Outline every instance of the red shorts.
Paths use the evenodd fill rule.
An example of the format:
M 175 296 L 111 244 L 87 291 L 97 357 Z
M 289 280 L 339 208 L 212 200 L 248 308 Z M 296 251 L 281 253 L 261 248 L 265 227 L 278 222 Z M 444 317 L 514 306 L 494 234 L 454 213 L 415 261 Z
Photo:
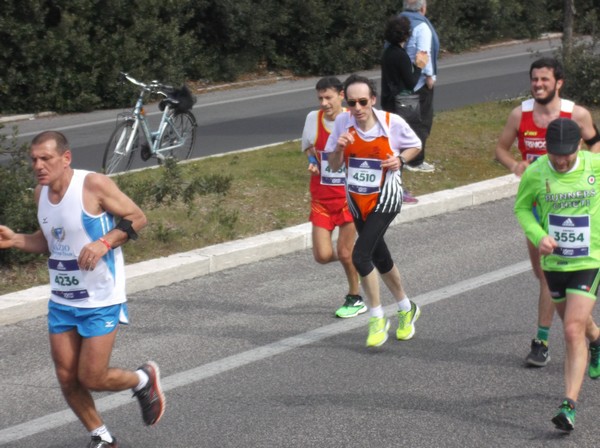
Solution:
M 353 222 L 353 218 L 350 212 L 345 198 L 338 199 L 323 201 L 317 201 L 313 200 L 311 203 L 311 212 L 308 220 L 315 226 L 331 231 L 338 226 Z

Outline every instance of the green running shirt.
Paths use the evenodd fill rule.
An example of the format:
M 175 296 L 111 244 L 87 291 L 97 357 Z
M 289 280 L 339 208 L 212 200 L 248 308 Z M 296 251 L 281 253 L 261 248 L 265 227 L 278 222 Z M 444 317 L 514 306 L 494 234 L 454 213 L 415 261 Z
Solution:
M 600 154 L 593 154 L 587 151 L 579 151 L 577 161 L 571 171 L 566 173 L 558 173 L 551 166 L 547 155 L 540 157 L 526 169 L 521 179 L 514 207 L 514 212 L 528 239 L 537 247 L 544 236 L 549 235 L 555 238 L 559 246 L 551 255 L 542 256 L 541 265 L 544 270 L 567 272 L 600 268 L 600 199 L 596 182 L 595 172 L 600 172 Z M 539 224 L 531 210 L 536 203 L 540 220 Z

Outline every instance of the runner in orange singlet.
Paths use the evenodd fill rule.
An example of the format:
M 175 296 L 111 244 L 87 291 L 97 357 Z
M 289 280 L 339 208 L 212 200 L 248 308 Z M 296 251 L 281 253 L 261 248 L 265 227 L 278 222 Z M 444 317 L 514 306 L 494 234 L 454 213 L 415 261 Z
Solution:
M 501 134 L 495 151 L 496 159 L 514 174 L 520 177 L 527 167 L 540 156 L 546 154 L 546 130 L 550 122 L 559 117 L 570 118 L 579 125 L 582 137 L 591 151 L 600 153 L 600 137 L 588 110 L 569 101 L 560 98 L 559 94 L 564 82 L 563 68 L 555 58 L 542 58 L 533 62 L 530 68 L 530 82 L 532 98 L 513 109 Z M 553 318 L 555 307 L 551 299 L 549 289 L 540 264 L 540 254 L 538 249 L 527 239 L 527 245 L 533 272 L 538 280 L 540 288 L 538 303 L 538 331 L 531 343 L 531 350 L 525 359 L 528 365 L 542 367 L 549 363 L 548 337 Z M 521 160 L 515 160 L 511 152 L 511 147 L 516 140 L 521 154 Z M 589 332 L 594 331 L 595 325 L 591 319 L 588 325 Z
M 389 321 L 385 317 L 380 297 L 379 274 L 398 304 L 398 328 L 396 334 L 398 340 L 408 340 L 414 336 L 414 323 L 420 315 L 420 308 L 405 295 L 399 271 L 384 240 L 384 235 L 388 227 L 400 211 L 402 204 L 402 183 L 400 167 L 420 153 L 421 142 L 409 125 L 399 116 L 374 109 L 376 94 L 374 82 L 362 76 L 352 75 L 344 82 L 344 92 L 350 111 L 339 115 L 335 120 L 334 127 L 325 149 L 331 169 L 335 171 L 346 166 L 346 189 L 348 202 L 358 233 L 352 256 L 353 262 L 362 280 L 362 286 L 370 308 L 369 332 L 366 344 L 370 348 L 382 345 L 388 338 Z
M 330 170 L 327 161 L 327 157 L 323 157 L 323 151 L 335 119 L 343 110 L 343 85 L 336 77 L 324 77 L 317 82 L 316 89 L 321 109 L 309 113 L 305 122 L 301 144 L 302 150 L 308 157 L 308 169 L 311 174 L 310 184 L 311 202 L 311 211 L 309 219 L 313 225 L 312 230 L 313 256 L 318 263 L 325 264 L 339 260 L 344 269 L 348 284 L 348 292 L 345 298 L 345 302 L 334 314 L 341 318 L 350 318 L 366 312 L 367 308 L 359 294 L 358 274 L 352 263 L 352 252 L 356 236 L 356 232 L 352 216 L 349 211 L 345 193 L 343 169 L 336 172 Z M 335 227 L 339 229 L 336 249 L 334 249 L 332 238 Z

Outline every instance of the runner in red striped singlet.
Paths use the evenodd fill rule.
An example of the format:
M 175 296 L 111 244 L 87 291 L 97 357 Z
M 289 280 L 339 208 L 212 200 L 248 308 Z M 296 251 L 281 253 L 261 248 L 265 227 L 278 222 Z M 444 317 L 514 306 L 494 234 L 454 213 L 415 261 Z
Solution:
M 345 110 L 342 106 L 343 98 L 343 85 L 336 77 L 324 77 L 317 82 L 316 90 L 321 109 L 308 113 L 305 123 L 301 143 L 302 150 L 308 158 L 308 169 L 311 174 L 310 184 L 311 202 L 311 211 L 309 219 L 312 224 L 312 238 L 314 259 L 322 265 L 339 260 L 344 269 L 348 285 L 348 291 L 343 305 L 334 314 L 341 318 L 350 318 L 366 312 L 367 308 L 360 295 L 358 275 L 352 261 L 352 252 L 356 235 L 356 230 L 347 204 L 344 184 L 345 176 L 343 169 L 334 172 L 328 167 L 327 156 L 322 154 L 336 117 Z M 334 249 L 333 230 L 338 227 L 337 245 Z

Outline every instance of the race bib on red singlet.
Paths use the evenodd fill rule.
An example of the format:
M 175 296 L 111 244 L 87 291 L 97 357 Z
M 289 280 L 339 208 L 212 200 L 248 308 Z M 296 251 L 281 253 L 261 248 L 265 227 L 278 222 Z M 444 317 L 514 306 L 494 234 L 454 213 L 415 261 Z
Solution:
M 321 179 L 320 183 L 323 185 L 332 186 L 340 186 L 344 185 L 345 175 L 345 168 L 342 164 L 342 167 L 336 171 L 333 171 L 330 167 L 327 158 L 329 153 L 321 153 L 320 177 Z

